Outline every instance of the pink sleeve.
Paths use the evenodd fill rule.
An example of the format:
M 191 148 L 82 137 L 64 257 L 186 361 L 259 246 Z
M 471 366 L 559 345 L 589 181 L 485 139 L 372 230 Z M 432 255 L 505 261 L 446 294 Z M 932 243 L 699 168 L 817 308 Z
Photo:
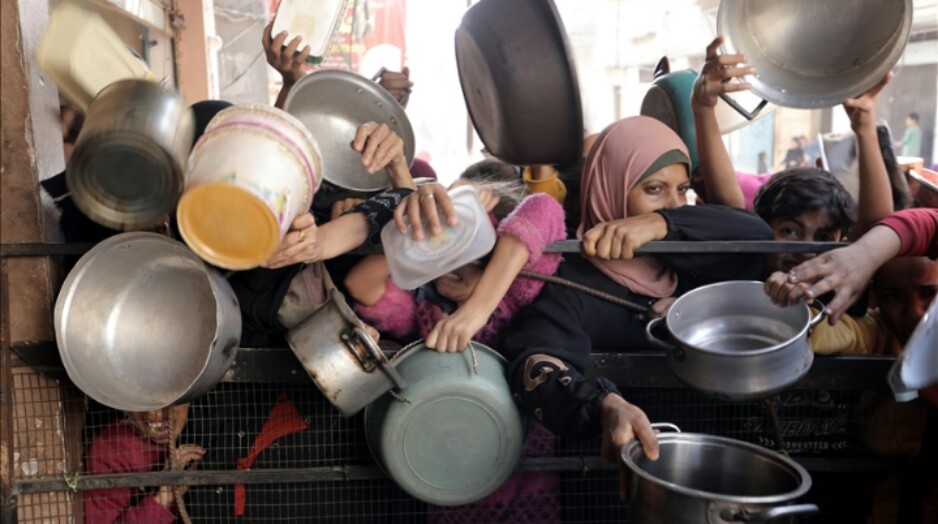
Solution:
M 386 289 L 385 293 L 378 302 L 370 306 L 355 304 L 354 309 L 364 321 L 376 328 L 379 332 L 387 334 L 398 341 L 403 341 L 415 332 L 417 324 L 416 320 L 417 314 L 416 299 L 413 294 L 398 287 L 389 277 L 386 282 Z
M 894 230 L 900 238 L 901 244 L 900 251 L 897 256 L 927 256 L 933 259 L 938 259 L 938 209 L 916 208 L 899 211 L 880 221 L 877 225 L 884 225 Z
M 565 238 L 564 215 L 562 206 L 552 197 L 543 193 L 527 196 L 498 226 L 498 236 L 510 235 L 523 242 L 529 253 L 528 265 L 536 264 L 541 257 L 546 246 L 551 243 Z

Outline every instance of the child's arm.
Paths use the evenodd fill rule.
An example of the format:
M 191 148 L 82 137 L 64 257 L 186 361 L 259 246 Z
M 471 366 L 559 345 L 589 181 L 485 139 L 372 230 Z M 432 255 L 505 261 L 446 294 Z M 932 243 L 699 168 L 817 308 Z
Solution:
M 706 61 L 695 83 L 691 99 L 696 131 L 698 155 L 707 197 L 707 203 L 720 204 L 738 208 L 745 208 L 744 196 L 737 180 L 732 162 L 725 148 L 716 117 L 715 108 L 720 94 L 745 90 L 749 89 L 749 84 L 729 82 L 727 80 L 756 72 L 754 67 L 736 67 L 736 64 L 745 63 L 746 57 L 742 55 L 718 55 L 718 49 L 724 39 L 718 36 L 706 49 Z
M 344 281 L 347 290 L 353 299 L 365 306 L 373 306 L 385 295 L 387 288 L 386 284 L 390 273 L 385 255 L 371 255 L 364 258 L 350 270 Z
M 878 221 L 893 213 L 892 189 L 879 143 L 875 120 L 875 109 L 877 97 L 894 75 L 890 72 L 878 83 L 859 97 L 846 100 L 843 105 L 851 121 L 851 127 L 856 135 L 858 150 L 859 176 L 858 220 L 851 233 L 851 237 L 855 239 L 861 236 Z

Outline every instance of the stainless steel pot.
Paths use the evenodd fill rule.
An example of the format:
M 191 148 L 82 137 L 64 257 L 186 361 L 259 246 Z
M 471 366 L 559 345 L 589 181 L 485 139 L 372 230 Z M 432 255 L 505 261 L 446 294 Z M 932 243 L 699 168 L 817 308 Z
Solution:
M 717 32 L 725 36 L 724 52 L 746 54 L 749 65 L 757 68 L 757 75 L 745 77 L 753 92 L 768 101 L 784 107 L 807 108 L 831 107 L 862 93 L 880 81 L 899 59 L 908 41 L 912 26 L 913 0 L 777 0 L 773 1 L 721 0 L 717 20 Z
M 182 243 L 154 233 L 135 232 L 117 235 L 101 242 L 81 258 L 64 282 L 55 306 L 55 329 L 59 351 L 69 376 L 80 389 L 102 404 L 125 411 L 149 411 L 192 399 L 211 389 L 224 375 L 234 360 L 241 333 L 241 316 L 237 299 L 227 281 L 203 262 Z
M 732 522 L 771 523 L 792 523 L 795 515 L 817 513 L 818 507 L 813 504 L 791 505 L 795 500 L 808 492 L 811 486 L 811 478 L 805 469 L 787 457 L 756 445 L 724 437 L 685 433 L 666 433 L 658 435 L 659 457 L 655 462 L 647 459 L 637 439 L 622 448 L 621 457 L 631 471 L 629 490 L 630 522 L 638 524 L 722 524 Z
M 372 81 L 352 72 L 337 70 L 319 70 L 305 76 L 291 90 L 284 104 L 284 110 L 299 119 L 316 138 L 322 152 L 324 167 L 324 178 L 332 184 L 353 191 L 369 192 L 381 190 L 390 186 L 390 180 L 384 172 L 369 174 L 361 162 L 361 154 L 349 147 L 359 126 L 370 121 L 386 125 L 404 140 L 404 155 L 409 165 L 413 161 L 415 146 L 414 134 L 409 119 L 401 106 L 384 88 Z
M 730 281 L 703 286 L 687 293 L 676 300 L 664 318 L 654 319 L 645 327 L 648 340 L 667 351 L 669 367 L 686 384 L 705 393 L 725 400 L 744 401 L 765 398 L 794 384 L 808 372 L 813 361 L 813 352 L 807 337 L 811 329 L 823 319 L 823 313 L 813 317 L 810 308 L 803 303 L 784 308 L 776 307 L 764 292 L 762 281 Z M 673 343 L 659 339 L 653 331 L 660 322 L 665 322 Z
M 109 228 L 121 230 L 145 229 L 159 223 L 173 210 L 183 189 L 185 165 L 193 142 L 194 117 L 179 93 L 147 80 L 121 80 L 103 89 L 94 99 L 67 167 L 66 179 L 75 204 L 91 219 Z
M 390 363 L 371 337 L 367 334 L 362 323 L 347 304 L 341 292 L 332 288 L 329 300 L 308 318 L 288 332 L 286 337 L 289 345 L 319 389 L 343 416 L 350 417 L 382 395 L 393 388 L 404 389 L 408 384 Z

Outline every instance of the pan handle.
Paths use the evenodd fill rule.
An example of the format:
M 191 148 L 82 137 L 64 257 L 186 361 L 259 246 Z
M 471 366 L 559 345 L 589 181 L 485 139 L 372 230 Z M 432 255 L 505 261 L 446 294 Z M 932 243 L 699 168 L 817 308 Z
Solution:
M 796 505 L 777 506 L 765 508 L 744 508 L 736 512 L 729 509 L 724 509 L 721 513 L 721 517 L 730 522 L 763 522 L 795 515 L 814 514 L 819 512 L 818 506 L 814 504 L 800 504 Z
M 681 429 L 677 425 L 673 423 L 663 422 L 657 423 L 651 423 L 651 428 L 661 431 L 665 430 L 669 430 L 676 433 L 682 433 Z
M 362 327 L 356 327 L 352 329 L 354 334 L 362 344 L 368 354 L 368 358 L 374 362 L 381 370 L 394 384 L 396 388 L 403 389 L 407 387 L 407 382 L 399 373 L 396 369 L 384 356 L 381 350 Z
M 750 112 L 744 108 L 734 99 L 725 93 L 721 93 L 719 97 L 738 113 L 748 120 L 751 121 L 756 118 L 761 111 L 768 103 L 766 100 L 762 99 L 760 103 Z
M 818 306 L 820 310 L 818 314 L 813 317 L 809 322 L 808 327 L 808 331 L 809 333 L 827 316 L 825 311 L 826 307 L 825 304 L 820 301 L 815 299 L 814 304 Z
M 679 348 L 675 345 L 662 340 L 653 334 L 653 330 L 657 325 L 666 319 L 660 317 L 650 320 L 646 326 L 646 337 L 649 342 L 670 353 L 674 352 L 678 352 Z

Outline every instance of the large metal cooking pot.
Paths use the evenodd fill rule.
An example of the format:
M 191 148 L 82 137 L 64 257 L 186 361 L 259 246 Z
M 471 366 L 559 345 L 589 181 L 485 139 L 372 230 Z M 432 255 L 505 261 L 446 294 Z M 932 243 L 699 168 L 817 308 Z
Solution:
M 910 35 L 913 11 L 912 0 L 777 0 L 773 1 L 721 0 L 717 20 L 718 32 L 726 37 L 723 52 L 747 55 L 748 65 L 757 67 L 757 75 L 745 77 L 754 93 L 779 106 L 810 109 L 834 106 L 867 90 L 881 80 L 900 58 Z
M 361 154 L 349 147 L 359 126 L 369 121 L 386 125 L 404 140 L 404 154 L 409 165 L 413 161 L 415 146 L 414 134 L 409 119 L 400 104 L 378 84 L 360 75 L 351 72 L 338 70 L 319 70 L 307 75 L 292 88 L 284 104 L 284 110 L 299 119 L 316 138 L 322 152 L 324 167 L 324 178 L 332 184 L 352 191 L 371 192 L 389 188 L 390 180 L 384 172 L 369 174 L 361 160 Z
M 347 304 L 341 292 L 331 288 L 329 300 L 314 313 L 287 333 L 288 344 L 299 359 L 309 375 L 329 401 L 346 417 L 352 416 L 379 397 L 393 388 L 406 389 L 407 383 L 389 362 L 381 350 L 364 329 L 364 325 Z
M 183 190 L 186 163 L 193 141 L 194 117 L 179 93 L 154 82 L 131 79 L 116 82 L 103 89 L 93 101 L 67 167 L 66 179 L 74 201 L 81 211 L 94 221 L 112 229 L 125 230 L 146 229 L 161 222 L 174 208 Z
M 471 349 L 458 353 L 438 353 L 419 341 L 401 350 L 391 361 L 409 385 L 399 393 L 406 401 L 385 395 L 366 408 L 364 413 L 366 440 L 378 463 L 402 489 L 417 499 L 433 504 L 446 506 L 467 504 L 484 498 L 501 486 L 513 471 L 520 456 L 525 436 L 523 420 L 510 392 L 505 373 L 506 360 L 495 351 L 481 344 L 471 342 Z
M 467 11 L 456 33 L 456 57 L 462 90 L 471 119 L 483 143 L 493 155 L 507 162 L 521 165 L 534 164 L 571 164 L 580 160 L 583 147 L 583 117 L 576 72 L 566 34 L 555 6 L 551 0 L 481 0 Z
M 183 244 L 155 233 L 136 232 L 117 235 L 101 242 L 83 256 L 65 280 L 55 306 L 55 331 L 60 354 L 69 376 L 80 389 L 102 404 L 125 411 L 149 411 L 192 399 L 209 390 L 220 380 L 233 362 L 241 332 L 241 316 L 237 299 L 227 281 L 203 262 Z
M 765 398 L 794 384 L 808 372 L 813 361 L 813 351 L 807 338 L 811 329 L 823 319 L 823 312 L 813 317 L 811 310 L 804 302 L 784 308 L 776 306 L 764 292 L 762 281 L 729 281 L 703 286 L 687 293 L 674 301 L 665 318 L 653 319 L 646 327 L 647 337 L 651 342 L 667 351 L 669 367 L 685 384 L 723 400 L 745 401 Z M 659 339 L 654 332 L 660 322 L 665 322 L 673 343 Z
M 658 436 L 659 458 L 654 461 L 647 459 L 637 439 L 622 448 L 621 457 L 631 471 L 629 490 L 630 522 L 637 524 L 722 524 L 732 522 L 771 523 L 792 523 L 795 515 L 817 513 L 818 507 L 813 504 L 790 505 L 794 501 L 807 493 L 811 486 L 811 478 L 805 469 L 787 457 L 756 445 L 724 437 L 685 433 L 665 433 Z

